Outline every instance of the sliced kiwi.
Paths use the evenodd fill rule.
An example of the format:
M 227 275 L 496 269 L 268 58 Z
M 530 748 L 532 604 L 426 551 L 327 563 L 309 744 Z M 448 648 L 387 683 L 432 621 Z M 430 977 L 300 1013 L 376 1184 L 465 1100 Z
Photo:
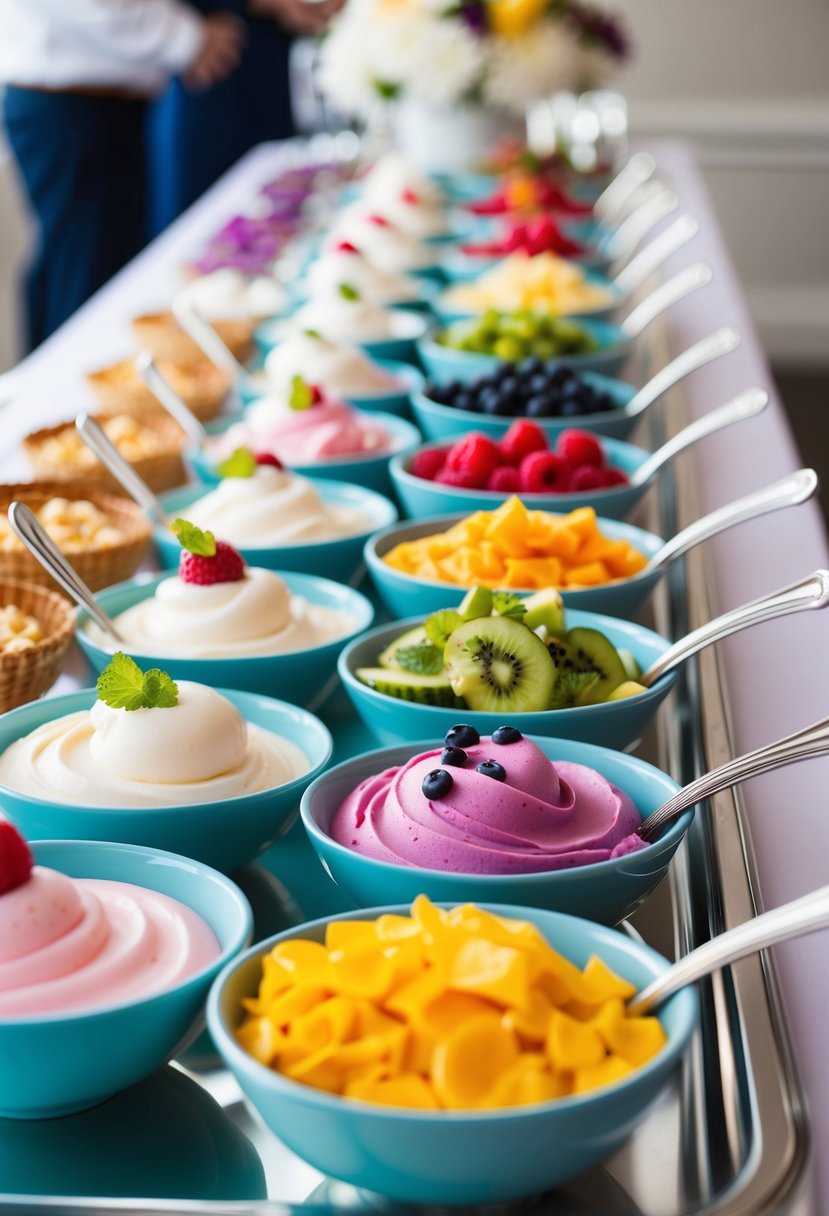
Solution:
M 492 613 L 493 605 L 493 594 L 489 588 L 481 586 L 475 586 L 467 592 L 460 604 L 458 610 L 463 621 L 467 621 L 488 616 Z
M 642 669 L 638 662 L 630 650 L 619 648 L 617 652 L 625 670 L 627 680 L 633 682 L 638 682 L 639 678 L 642 673 Z
M 587 697 L 599 678 L 595 672 L 580 670 L 577 666 L 576 659 L 563 639 L 556 637 L 547 640 L 547 648 L 556 669 L 556 680 L 552 699 L 549 708 L 554 709 L 571 708 L 584 703 L 581 698 Z
M 508 617 L 494 616 L 466 622 L 454 631 L 447 642 L 444 656 L 452 688 L 469 709 L 492 712 L 531 712 L 548 708 L 552 697 L 556 674 L 554 664 L 543 642 L 520 622 Z
M 380 654 L 377 659 L 379 666 L 393 670 L 404 670 L 395 657 L 398 650 L 427 643 L 426 630 L 421 626 L 417 626 L 401 635 L 390 643 Z
M 577 700 L 578 705 L 603 703 L 615 689 L 627 679 L 625 668 L 616 650 L 605 635 L 596 630 L 585 628 L 575 628 L 568 631 L 564 640 L 575 671 L 598 675 L 598 680 L 587 686 Z
M 537 591 L 522 601 L 526 610 L 523 620 L 524 624 L 534 630 L 544 627 L 547 637 L 558 637 L 565 631 L 565 612 L 564 605 L 561 595 L 555 590 L 550 588 Z
M 382 667 L 357 669 L 356 675 L 359 680 L 376 691 L 397 699 L 420 703 L 421 704 L 462 708 L 462 704 L 454 693 L 447 674 L 435 675 L 421 675 L 410 672 L 393 670 Z

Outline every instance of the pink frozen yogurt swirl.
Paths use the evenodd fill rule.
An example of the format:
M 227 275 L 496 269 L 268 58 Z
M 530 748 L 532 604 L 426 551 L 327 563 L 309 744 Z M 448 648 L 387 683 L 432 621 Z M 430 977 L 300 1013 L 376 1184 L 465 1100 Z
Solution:
M 348 455 L 388 453 L 392 445 L 388 432 L 367 414 L 361 413 L 346 403 L 331 397 L 325 398 L 308 409 L 294 410 L 289 407 L 283 409 L 265 397 L 252 405 L 246 418 L 233 425 L 215 446 L 218 453 L 228 454 L 240 446 L 271 452 L 290 467 Z
M 55 1014 L 122 1004 L 175 986 L 217 959 L 222 949 L 207 922 L 183 904 L 158 892 L 117 881 L 69 878 L 53 870 L 35 866 L 28 880 L 0 897 L 0 1017 Z
M 395 864 L 450 872 L 497 875 L 545 872 L 591 864 L 646 846 L 633 834 L 642 820 L 631 799 L 592 768 L 569 762 L 553 763 L 529 740 L 499 745 L 484 737 L 479 743 L 464 749 L 469 757 L 463 767 L 447 767 L 453 786 L 444 797 L 428 799 L 421 789 L 425 776 L 440 765 L 441 748 L 419 754 L 406 763 L 364 780 L 345 799 L 333 817 L 330 834 L 335 841 L 363 855 Z M 505 782 L 477 772 L 476 765 L 485 760 L 495 760 L 507 770 Z

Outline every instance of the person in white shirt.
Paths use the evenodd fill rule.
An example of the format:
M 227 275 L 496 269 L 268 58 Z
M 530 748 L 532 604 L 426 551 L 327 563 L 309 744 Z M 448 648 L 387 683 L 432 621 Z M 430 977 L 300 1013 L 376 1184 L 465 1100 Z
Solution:
M 231 13 L 217 12 L 205 16 L 181 0 L 0 0 L 0 86 L 4 86 L 3 113 L 6 134 L 36 221 L 37 245 L 27 282 L 28 346 L 38 345 L 118 269 L 141 249 L 147 234 L 147 183 L 144 126 L 148 102 L 162 91 L 170 79 L 178 74 L 191 89 L 205 89 L 235 71 L 241 53 L 244 29 Z

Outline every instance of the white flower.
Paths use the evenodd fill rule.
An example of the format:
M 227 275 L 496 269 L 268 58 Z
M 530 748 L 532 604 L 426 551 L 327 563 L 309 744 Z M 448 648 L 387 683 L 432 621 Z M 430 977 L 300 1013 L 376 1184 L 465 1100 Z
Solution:
M 367 115 L 376 103 L 377 97 L 371 46 L 361 21 L 354 19 L 350 5 L 343 17 L 334 22 L 320 49 L 317 80 L 320 88 L 334 104 L 348 114 Z
M 410 66 L 406 81 L 406 95 L 436 107 L 443 107 L 461 100 L 482 80 L 487 64 L 486 42 L 453 19 L 423 22 L 412 37 Z
M 584 67 L 583 55 L 574 38 L 561 21 L 547 20 L 534 27 L 531 31 L 514 38 L 491 41 L 490 59 L 484 87 L 485 98 L 490 104 L 521 113 L 528 103 L 560 90 L 570 90 L 576 87 Z

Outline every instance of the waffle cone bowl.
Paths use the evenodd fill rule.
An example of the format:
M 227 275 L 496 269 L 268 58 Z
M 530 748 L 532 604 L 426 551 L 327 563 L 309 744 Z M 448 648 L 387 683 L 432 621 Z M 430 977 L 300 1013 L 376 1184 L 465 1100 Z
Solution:
M 49 689 L 58 677 L 66 653 L 75 631 L 75 613 L 68 601 L 56 592 L 30 582 L 6 580 L 0 582 L 0 609 L 13 604 L 22 612 L 36 618 L 44 636 L 27 649 L 11 652 L 0 650 L 0 713 L 36 699 Z
M 37 480 L 66 482 L 83 480 L 84 484 L 116 493 L 120 491 L 119 483 L 90 451 L 77 434 L 73 421 L 41 429 L 23 439 L 24 451 Z M 146 438 L 152 449 L 145 454 L 133 457 L 122 451 L 140 477 L 157 493 L 177 487 L 187 480 L 182 454 L 185 440 L 183 429 L 171 418 L 161 413 L 137 420 L 134 415 L 121 416 L 125 423 L 135 424 L 150 433 Z M 97 419 L 106 429 L 118 415 L 99 415 Z M 120 447 L 117 437 L 110 433 L 116 445 Z
M 107 523 L 121 534 L 121 539 L 100 547 L 89 546 L 65 553 L 67 559 L 90 588 L 95 591 L 133 577 L 151 541 L 151 528 L 140 508 L 129 499 L 110 494 L 84 482 L 40 482 L 0 485 L 0 513 L 5 517 L 10 504 L 16 500 L 26 505 L 37 515 L 48 501 L 55 498 L 90 502 L 107 517 Z M 14 547 L 0 545 L 0 580 L 23 580 L 57 590 L 57 586 L 30 551 L 14 539 Z
M 140 418 L 168 416 L 164 408 L 143 381 L 136 370 L 134 358 L 126 358 L 87 374 L 87 385 L 95 398 L 100 412 L 108 415 L 127 414 Z M 224 371 L 205 359 L 182 364 L 162 359 L 158 361 L 159 370 L 200 421 L 208 421 L 219 414 L 230 386 L 229 378 Z
M 133 332 L 140 348 L 149 352 L 156 359 L 164 359 L 177 363 L 191 363 L 204 357 L 201 349 L 180 326 L 171 312 L 145 314 L 134 319 L 132 323 Z M 211 325 L 236 358 L 244 363 L 253 352 L 253 339 L 254 331 L 261 318 L 238 318 L 212 321 Z

